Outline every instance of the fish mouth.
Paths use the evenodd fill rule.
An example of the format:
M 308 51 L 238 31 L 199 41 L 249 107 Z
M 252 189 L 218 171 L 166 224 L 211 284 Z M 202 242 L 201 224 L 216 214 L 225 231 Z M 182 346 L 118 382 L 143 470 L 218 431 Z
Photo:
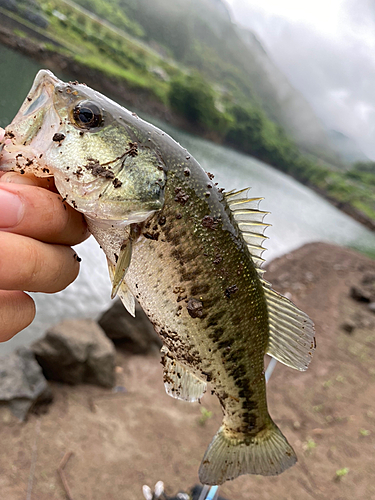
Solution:
M 44 119 L 44 116 L 53 103 L 53 99 L 55 88 L 59 81 L 49 70 L 40 70 L 35 77 L 33 84 L 26 98 L 14 119 L 6 129 L 6 131 L 16 128 L 15 135 L 21 131 L 22 126 L 19 131 L 17 125 L 24 123 L 27 118 L 32 118 L 34 124 L 39 126 L 41 121 Z
M 45 165 L 40 156 L 48 148 L 51 141 L 49 140 L 58 130 L 60 126 L 60 120 L 58 115 L 54 108 L 54 97 L 56 86 L 61 82 L 49 70 L 40 70 L 36 76 L 30 91 L 15 117 L 10 124 L 5 129 L 4 143 L 1 154 L 2 158 L 1 170 L 20 170 L 38 175 L 47 176 L 37 172 L 43 172 Z

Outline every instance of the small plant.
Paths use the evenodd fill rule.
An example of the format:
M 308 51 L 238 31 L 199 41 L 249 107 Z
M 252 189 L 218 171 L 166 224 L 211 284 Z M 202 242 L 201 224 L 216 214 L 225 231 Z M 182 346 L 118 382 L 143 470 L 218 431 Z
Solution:
M 208 410 L 204 407 L 202 405 L 201 410 L 201 415 L 199 419 L 199 424 L 201 425 L 205 425 L 206 421 L 212 417 L 212 412 Z
M 360 429 L 359 432 L 360 436 L 365 437 L 370 435 L 372 433 L 368 430 L 364 429 Z
M 343 477 L 344 477 L 348 474 L 349 470 L 349 468 L 345 467 L 337 470 L 336 471 L 335 480 L 338 481 Z
M 323 382 L 323 386 L 324 388 L 328 388 L 332 385 L 333 381 L 332 380 L 328 380 L 328 381 Z
M 317 446 L 317 444 L 313 439 L 309 438 L 303 445 L 303 448 L 305 452 L 312 452 Z

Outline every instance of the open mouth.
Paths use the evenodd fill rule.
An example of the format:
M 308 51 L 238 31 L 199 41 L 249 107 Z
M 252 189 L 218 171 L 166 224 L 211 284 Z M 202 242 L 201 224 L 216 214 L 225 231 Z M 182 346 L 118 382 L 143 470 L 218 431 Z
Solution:
M 44 161 L 44 155 L 51 143 L 51 137 L 58 131 L 60 119 L 53 107 L 55 87 L 59 82 L 50 71 L 42 70 L 37 75 L 29 93 L 17 114 L 11 123 L 5 130 L 5 135 L 1 151 L 2 159 L 1 170 L 13 170 L 22 173 L 32 173 L 38 176 L 52 176 Z

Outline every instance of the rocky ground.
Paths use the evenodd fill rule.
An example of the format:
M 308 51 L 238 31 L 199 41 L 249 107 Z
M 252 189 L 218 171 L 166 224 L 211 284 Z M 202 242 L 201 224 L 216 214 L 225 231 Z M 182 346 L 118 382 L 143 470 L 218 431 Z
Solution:
M 375 299 L 375 262 L 353 251 L 321 243 L 313 243 L 271 262 L 266 276 L 280 292 L 289 294 L 293 301 L 310 315 L 316 323 L 317 351 L 307 373 L 300 373 L 278 364 L 268 386 L 268 396 L 270 413 L 297 452 L 299 461 L 296 466 L 277 477 L 243 476 L 222 486 L 219 495 L 228 500 L 318 500 L 375 499 L 375 363 L 375 314 L 370 305 Z M 25 423 L 19 423 L 6 407 L 0 408 L 0 498 L 6 500 L 61 500 L 68 498 L 57 470 L 64 456 L 69 459 L 64 469 L 65 476 L 72 500 L 142 500 L 142 484 L 154 485 L 158 480 L 164 480 L 167 496 L 188 490 L 198 481 L 197 472 L 204 451 L 220 424 L 221 411 L 215 398 L 205 394 L 201 405 L 186 403 L 167 397 L 163 385 L 158 354 L 136 355 L 117 349 L 116 365 L 117 385 L 125 388 L 127 392 L 116 392 L 91 385 L 70 386 L 55 382 L 50 384 L 55 401 L 38 415 L 32 414 Z

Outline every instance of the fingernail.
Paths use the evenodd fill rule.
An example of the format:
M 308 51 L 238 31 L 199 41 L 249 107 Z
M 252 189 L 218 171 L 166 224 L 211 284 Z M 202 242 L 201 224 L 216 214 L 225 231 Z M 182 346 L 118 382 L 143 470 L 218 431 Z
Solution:
M 0 178 L 0 182 L 7 183 L 12 183 L 28 185 L 37 185 L 37 184 L 32 178 L 13 172 L 7 172 Z
M 13 227 L 19 224 L 22 219 L 24 212 L 24 208 L 23 204 L 21 200 L 17 195 L 10 192 L 6 190 L 0 188 L 0 229 L 8 229 Z

